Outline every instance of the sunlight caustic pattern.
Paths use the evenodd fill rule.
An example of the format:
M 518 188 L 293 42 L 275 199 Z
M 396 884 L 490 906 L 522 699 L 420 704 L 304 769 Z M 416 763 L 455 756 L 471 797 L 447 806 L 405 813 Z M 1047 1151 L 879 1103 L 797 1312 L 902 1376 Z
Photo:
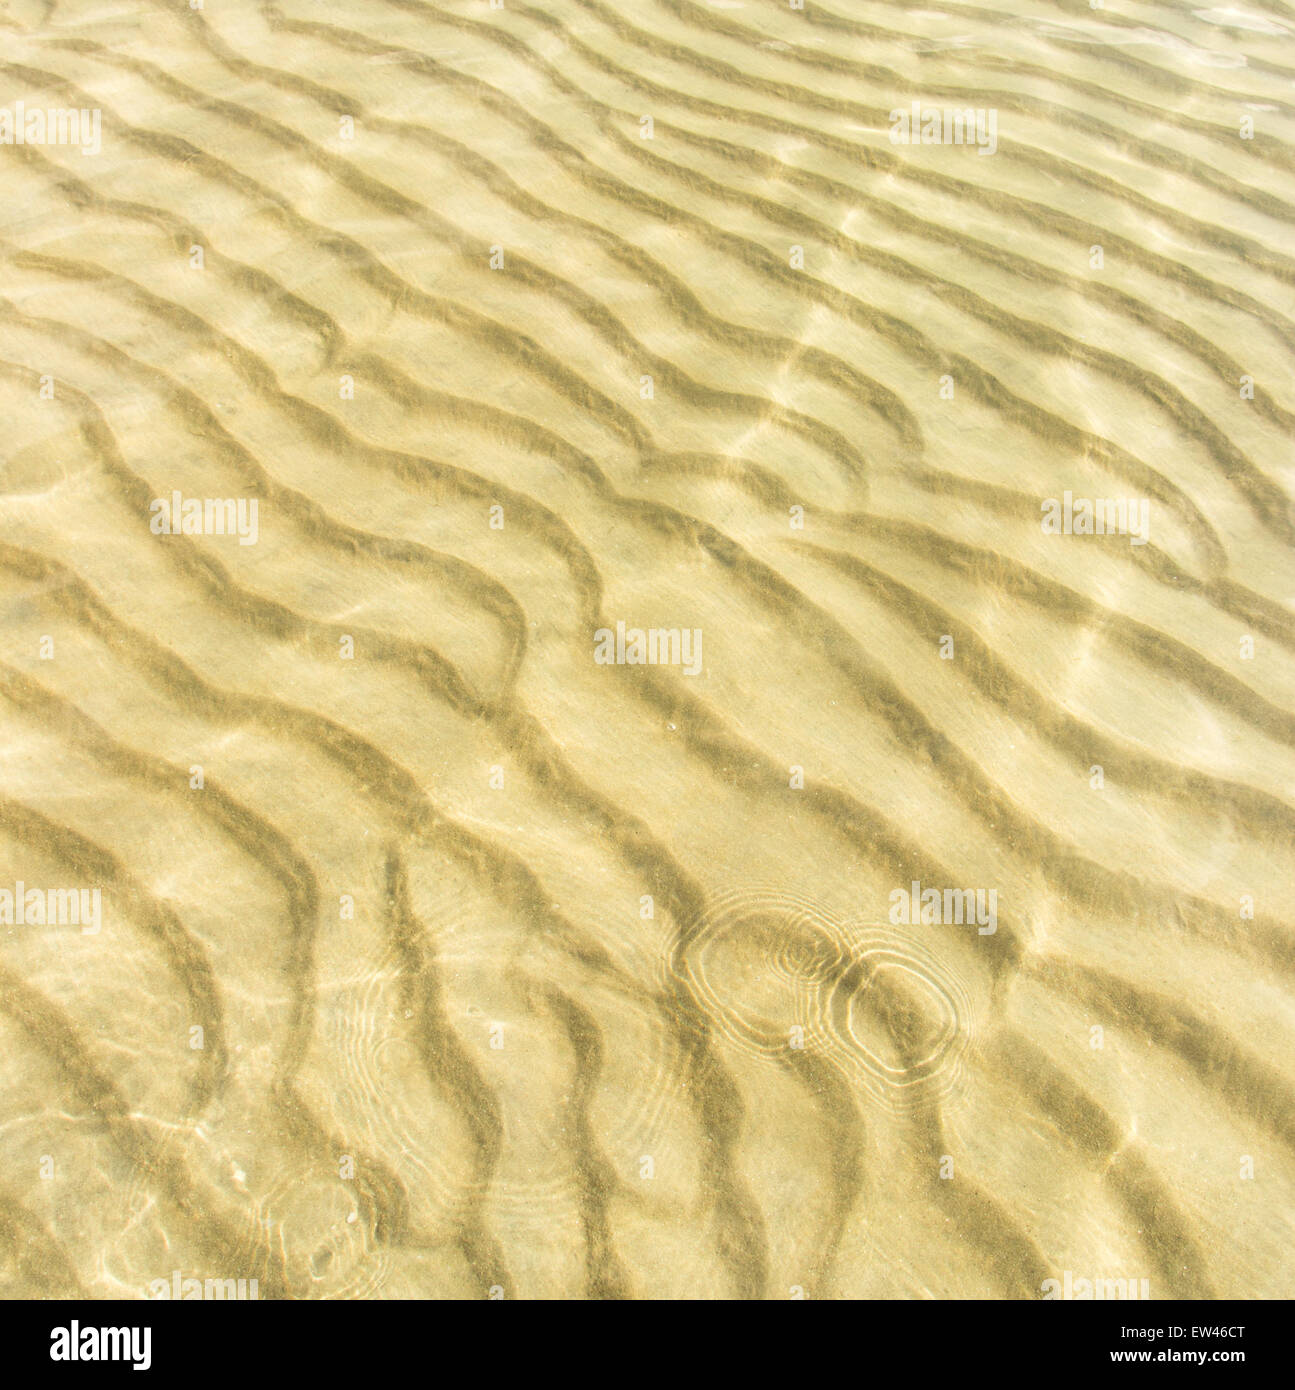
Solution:
M 0 12 L 0 1016 L 0 1288 L 7 1297 L 512 1298 L 1043 1298 L 1098 1282 L 1108 1296 L 1273 1297 L 1289 1292 L 1295 1244 L 1295 686 L 1295 6 L 1275 0 L 1212 9 L 1164 0 L 1009 0 L 923 8 L 894 0 L 278 0 L 4 0 Z

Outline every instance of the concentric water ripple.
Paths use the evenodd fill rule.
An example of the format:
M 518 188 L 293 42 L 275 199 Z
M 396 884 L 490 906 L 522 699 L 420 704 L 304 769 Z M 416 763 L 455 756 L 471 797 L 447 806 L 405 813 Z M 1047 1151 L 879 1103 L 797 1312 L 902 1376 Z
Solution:
M 757 888 L 717 895 L 688 936 L 685 976 L 688 989 L 721 1034 L 751 1055 L 785 1062 L 789 1051 L 804 1050 L 827 1059 L 851 1082 L 887 1108 L 906 1109 L 939 1102 L 957 1082 L 963 1056 L 975 1033 L 970 998 L 958 979 L 930 951 L 893 927 L 838 918 L 806 898 Z
M 1283 0 L 1225 7 L 811 0 L 807 5 L 448 0 L 0 2 L 0 113 L 53 111 L 52 138 L 0 139 L 0 1080 L 0 1294 L 142 1297 L 157 1278 L 257 1279 L 261 1298 L 1035 1297 L 1058 1272 L 1148 1278 L 1155 1298 L 1281 1297 L 1295 1272 L 1294 604 L 1295 26 Z M 994 925 L 884 920 L 913 882 L 942 896 L 995 894 Z M 891 127 L 918 108 L 975 138 L 898 143 Z M 1097 533 L 1071 523 L 1100 503 L 1141 522 Z

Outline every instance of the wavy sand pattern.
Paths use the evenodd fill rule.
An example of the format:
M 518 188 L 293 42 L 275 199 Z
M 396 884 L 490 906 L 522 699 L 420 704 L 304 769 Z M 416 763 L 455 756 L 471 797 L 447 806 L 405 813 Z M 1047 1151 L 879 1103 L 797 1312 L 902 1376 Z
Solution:
M 1295 796 L 1295 469 L 1295 6 L 1030 0 L 921 9 L 893 0 L 454 1 L 12 0 L 0 5 L 0 104 L 30 139 L 0 138 L 0 395 L 7 427 L 0 492 L 0 1045 L 0 1286 L 7 1297 L 145 1297 L 157 1278 L 256 1278 L 261 1297 L 1035 1297 L 1061 1274 L 1148 1280 L 1152 1297 L 1286 1295 L 1295 1245 Z M 1143 535 L 1044 531 L 1045 503 L 1064 495 L 1146 505 Z M 912 104 L 994 114 L 996 146 L 893 141 Z M 255 534 L 158 533 L 172 495 L 257 504 Z M 93 150 L 25 126 L 21 109 L 99 112 Z M 677 630 L 700 645 L 617 662 L 616 627 Z

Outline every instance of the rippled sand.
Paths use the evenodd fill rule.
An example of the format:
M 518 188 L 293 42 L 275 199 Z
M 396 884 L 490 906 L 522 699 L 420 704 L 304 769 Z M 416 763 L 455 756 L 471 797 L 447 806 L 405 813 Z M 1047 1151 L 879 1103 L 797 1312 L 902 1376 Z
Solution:
M 1151 1298 L 1288 1295 L 1295 1205 L 1293 439 L 1295 419 L 1295 8 L 1032 0 L 919 9 L 893 0 L 486 3 L 13 0 L 0 6 L 0 106 L 100 111 L 100 146 L 0 143 L 0 402 L 6 427 L 0 493 L 0 1286 L 7 1297 L 146 1297 L 187 1280 L 255 1279 L 258 1297 L 1041 1298 L 1052 1280 L 1146 1280 Z M 913 108 L 993 111 L 997 144 L 895 144 L 891 116 Z M 1047 504 L 1064 496 L 1146 504 L 1143 536 L 1046 532 Z M 255 544 L 229 534 L 158 534 L 172 497 L 257 502 Z M 635 628 L 678 631 L 677 661 L 630 665 Z M 3 907 L 32 888 L 59 921 Z

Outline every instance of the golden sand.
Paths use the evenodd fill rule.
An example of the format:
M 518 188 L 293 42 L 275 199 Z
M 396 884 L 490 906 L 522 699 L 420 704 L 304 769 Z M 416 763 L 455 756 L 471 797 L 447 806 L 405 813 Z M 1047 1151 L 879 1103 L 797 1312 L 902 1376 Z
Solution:
M 915 8 L 895 0 L 524 2 L 11 0 L 0 6 L 0 363 L 0 1289 L 6 1297 L 148 1297 L 199 1280 L 255 1280 L 259 1298 L 1036 1298 L 1093 1278 L 1158 1297 L 1285 1297 L 1295 1250 L 1295 800 L 1292 429 L 1295 424 L 1295 9 L 1274 0 L 1229 9 L 1041 0 Z

